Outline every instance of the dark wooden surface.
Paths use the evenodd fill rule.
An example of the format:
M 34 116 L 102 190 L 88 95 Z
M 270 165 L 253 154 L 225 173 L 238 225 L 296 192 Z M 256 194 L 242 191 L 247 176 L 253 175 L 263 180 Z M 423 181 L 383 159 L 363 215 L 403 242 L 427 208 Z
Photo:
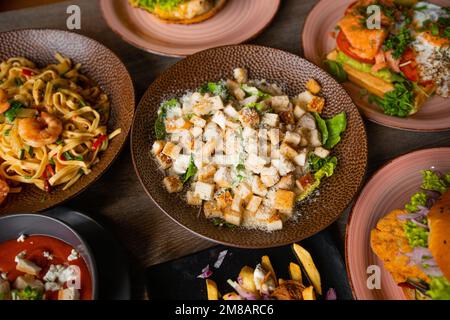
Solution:
M 214 244 L 190 234 L 167 218 L 145 194 L 134 172 L 128 145 L 119 158 L 104 176 L 81 195 L 65 204 L 105 221 L 123 244 L 137 265 L 144 267 L 174 259 L 209 247 Z M 66 29 L 66 9 L 69 4 L 80 4 L 82 19 L 81 28 L 78 32 L 99 41 L 114 51 L 126 65 L 133 79 L 138 100 L 156 77 L 179 59 L 162 57 L 136 49 L 123 41 L 108 28 L 101 15 L 97 1 L 88 0 L 70 1 L 28 9 L 0 13 L 0 31 L 28 28 L 47 28 Z M 367 121 L 367 129 L 369 140 L 369 175 L 390 159 L 413 150 L 436 146 L 450 146 L 450 133 L 415 133 L 386 128 Z M 316 2 L 315 0 L 283 0 L 279 11 L 272 24 L 258 37 L 252 43 L 279 48 L 302 56 L 301 39 L 301 30 L 307 14 Z M 337 222 L 329 228 L 339 248 L 343 252 L 345 230 L 348 214 L 348 209 Z M 139 231 L 142 224 L 151 226 L 145 232 Z

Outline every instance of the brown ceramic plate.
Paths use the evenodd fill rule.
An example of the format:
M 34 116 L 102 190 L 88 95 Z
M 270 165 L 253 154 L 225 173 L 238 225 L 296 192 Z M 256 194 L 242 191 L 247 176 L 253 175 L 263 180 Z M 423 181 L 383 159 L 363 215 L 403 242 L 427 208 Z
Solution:
M 346 244 L 346 256 L 348 273 L 355 298 L 363 300 L 402 300 L 406 299 L 401 288 L 396 285 L 389 272 L 383 268 L 383 264 L 372 251 L 370 245 L 370 233 L 380 219 L 394 209 L 403 208 L 413 194 L 419 190 L 422 182 L 421 170 L 433 168 L 443 172 L 450 172 L 450 148 L 434 148 L 412 152 L 394 159 L 375 173 L 361 192 L 351 214 L 347 229 Z M 381 271 L 381 289 L 370 290 L 367 286 L 367 268 L 372 265 L 379 266 Z
M 408 118 L 401 118 L 385 115 L 381 109 L 376 105 L 368 103 L 367 98 L 361 97 L 361 88 L 349 82 L 343 84 L 343 85 L 356 104 L 368 119 L 379 124 L 390 127 L 395 128 L 413 131 L 443 131 L 450 130 L 450 99 L 446 99 L 439 97 L 433 97 L 426 102 L 418 113 Z M 308 16 L 303 29 L 302 40 L 305 58 L 322 67 L 326 55 L 336 47 L 336 40 L 330 34 L 335 31 L 336 23 L 344 16 L 345 9 L 356 0 L 323 0 L 318 2 Z M 444 6 L 448 4 L 448 0 L 430 0 L 429 2 Z
M 101 154 L 99 163 L 92 168 L 92 173 L 83 177 L 67 191 L 57 188 L 50 193 L 46 193 L 31 185 L 24 185 L 23 191 L 18 194 L 10 194 L 0 209 L 0 213 L 34 212 L 43 210 L 61 203 L 71 198 L 85 189 L 97 179 L 111 164 L 118 155 L 126 140 L 131 127 L 135 103 L 134 90 L 132 82 L 127 70 L 116 55 L 104 46 L 94 40 L 78 34 L 57 30 L 43 29 L 31 30 L 32 29 L 0 33 L 0 61 L 16 56 L 23 56 L 42 66 L 55 62 L 54 54 L 58 52 L 63 55 L 82 65 L 81 71 L 99 84 L 111 100 L 111 114 L 108 126 L 108 133 L 120 127 L 123 132 L 112 140 L 107 150 Z
M 142 99 L 137 109 L 131 135 L 131 146 L 134 165 L 143 186 L 148 194 L 163 211 L 176 222 L 195 233 L 201 236 L 217 242 L 233 246 L 252 248 L 273 247 L 299 241 L 320 231 L 335 221 L 348 205 L 357 191 L 365 173 L 367 161 L 367 139 L 363 122 L 356 107 L 344 90 L 334 79 L 321 69 L 298 56 L 275 49 L 251 45 L 239 45 L 210 49 L 191 56 L 177 63 L 161 75 L 149 88 Z M 265 79 L 279 84 L 292 96 L 305 90 L 304 84 L 311 78 L 317 79 L 321 84 L 323 89 L 322 93 L 327 102 L 324 112 L 325 116 L 331 116 L 343 111 L 347 112 L 348 126 L 342 141 L 334 151 L 339 160 L 336 173 L 330 178 L 325 180 L 316 201 L 298 208 L 301 213 L 297 222 L 287 222 L 281 231 L 270 233 L 239 228 L 229 229 L 216 227 L 201 214 L 198 208 L 188 206 L 180 195 L 169 194 L 165 189 L 162 182 L 164 176 L 153 159 L 151 153 L 151 149 L 154 138 L 154 124 L 160 103 L 166 99 L 181 95 L 188 90 L 194 90 L 208 81 L 216 81 L 232 77 L 232 70 L 237 67 L 247 67 L 251 79 Z
M 130 44 L 146 51 L 161 55 L 178 57 L 192 54 L 208 48 L 241 43 L 255 37 L 269 25 L 279 8 L 280 0 L 228 0 L 224 7 L 219 12 L 209 19 L 200 23 L 188 25 L 183 25 L 166 23 L 144 10 L 132 7 L 127 0 L 100 0 L 100 4 L 103 15 L 110 28 Z

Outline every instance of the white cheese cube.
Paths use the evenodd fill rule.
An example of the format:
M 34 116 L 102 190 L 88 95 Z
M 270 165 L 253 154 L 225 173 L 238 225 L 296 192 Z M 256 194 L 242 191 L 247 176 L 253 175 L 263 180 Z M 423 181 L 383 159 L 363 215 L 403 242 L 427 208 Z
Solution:
M 301 106 L 297 105 L 294 108 L 294 115 L 296 119 L 300 119 L 306 112 Z
M 16 270 L 17 270 L 24 273 L 35 276 L 38 276 L 40 271 L 43 269 L 34 263 L 33 262 L 26 259 L 21 258 L 17 258 Z
M 316 129 L 312 130 L 310 130 L 309 139 L 309 145 L 311 145 L 313 147 L 318 147 L 322 145 L 322 143 L 319 131 Z
M 175 173 L 179 175 L 180 175 L 184 174 L 187 170 L 190 163 L 191 156 L 182 154 L 183 155 L 179 155 L 177 159 L 173 162 L 173 168 Z
M 330 153 L 330 151 L 322 147 L 316 147 L 314 150 L 314 154 L 321 158 L 326 158 Z
M 224 105 L 222 100 L 220 96 L 212 96 L 214 97 L 210 97 L 209 100 L 211 102 L 212 106 L 212 110 L 215 111 L 224 109 Z
M 237 82 L 242 83 L 246 83 L 248 80 L 248 73 L 246 69 L 241 68 L 237 68 L 233 70 L 233 75 Z
M 227 121 L 225 116 L 223 112 L 221 111 L 217 111 L 213 116 L 211 120 L 215 123 L 223 130 L 225 130 L 226 126 L 226 121 Z
M 194 190 L 195 195 L 199 196 L 202 200 L 209 201 L 213 199 L 214 189 L 214 185 L 212 184 L 206 183 L 199 181 L 195 183 L 195 192 Z
M 266 160 L 260 157 L 259 157 L 255 154 L 250 154 L 246 160 L 244 166 L 245 164 L 246 169 L 251 171 L 257 174 L 261 173 L 262 170 L 266 164 Z
M 301 140 L 301 136 L 297 133 L 295 132 L 287 131 L 284 138 L 284 142 L 285 142 L 293 146 L 297 146 L 300 142 Z
M 307 158 L 307 152 L 304 151 L 300 153 L 294 158 L 294 163 L 298 165 L 299 166 L 305 166 Z
M 208 159 L 211 156 L 215 149 L 217 144 L 215 139 L 211 139 L 213 140 L 210 140 L 203 145 L 202 148 L 201 152 L 204 160 Z
M 280 148 L 280 153 L 284 156 L 289 159 L 294 159 L 298 154 L 296 150 L 287 144 L 288 143 L 283 142 Z
M 230 170 L 226 167 L 220 167 L 216 172 L 214 176 L 214 181 L 219 187 L 223 188 L 227 188 L 231 187 L 231 177 Z
M 204 128 L 206 125 L 206 120 L 202 118 L 195 115 L 193 115 L 189 121 L 197 127 Z
M 274 186 L 280 179 L 280 177 L 276 168 L 272 166 L 270 167 L 265 167 L 261 172 L 261 180 L 267 188 Z
M 272 159 L 272 164 L 278 171 L 281 176 L 285 176 L 291 172 L 295 170 L 295 166 L 288 160 L 283 156 L 282 156 L 278 159 Z
M 278 114 L 272 113 L 265 113 L 262 120 L 262 123 L 271 127 L 278 127 L 279 123 L 279 118 Z
M 172 159 L 176 159 L 180 153 L 182 149 L 180 146 L 171 142 L 167 142 L 169 143 L 166 143 L 163 150 L 162 151 L 163 154 L 171 158 Z
M 226 106 L 224 110 L 225 115 L 226 115 L 234 120 L 238 120 L 239 118 L 239 114 L 237 110 L 231 105 L 230 104 Z
M 248 203 L 246 207 L 246 211 L 247 210 L 251 212 L 256 213 L 258 209 L 262 202 L 263 198 L 262 198 L 258 196 L 253 195 Z

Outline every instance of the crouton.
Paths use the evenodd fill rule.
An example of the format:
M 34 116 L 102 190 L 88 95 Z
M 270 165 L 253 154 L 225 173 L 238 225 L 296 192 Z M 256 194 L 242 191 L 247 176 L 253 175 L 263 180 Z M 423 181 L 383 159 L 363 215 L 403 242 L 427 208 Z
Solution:
M 211 156 L 215 149 L 217 145 L 217 141 L 215 139 L 207 141 L 202 147 L 202 150 L 201 150 L 203 158 L 206 159 L 207 159 Z
M 38 276 L 40 271 L 43 269 L 31 261 L 21 258 L 17 258 L 16 270 L 17 270 L 24 273 L 35 276 Z
M 178 133 L 184 130 L 189 130 L 192 125 L 189 121 L 186 121 L 182 118 L 179 118 L 175 119 L 166 119 L 165 122 L 165 128 L 167 133 Z
M 206 183 L 199 181 L 195 183 L 195 195 L 199 196 L 202 200 L 208 201 L 212 200 L 214 192 L 214 186 L 215 185 Z
M 217 206 L 221 210 L 227 207 L 232 205 L 233 201 L 233 198 L 230 192 L 229 191 L 225 191 L 221 190 L 217 192 L 216 193 L 215 198 Z
M 330 153 L 330 151 L 322 147 L 316 147 L 314 150 L 314 154 L 321 158 L 327 158 Z
M 239 101 L 244 99 L 245 97 L 245 93 L 241 88 L 239 84 L 239 83 L 236 82 L 231 80 L 227 80 L 226 85 L 229 90 L 234 97 Z
M 235 79 L 237 82 L 242 84 L 247 82 L 248 80 L 248 73 L 246 69 L 241 68 L 237 68 L 233 70 L 233 75 Z
M 79 300 L 80 298 L 80 293 L 78 289 L 72 288 L 65 288 L 67 289 L 59 290 L 58 293 L 58 300 Z
M 280 230 L 283 228 L 283 224 L 282 220 L 278 214 L 273 214 L 267 221 L 267 230 L 270 232 Z
M 179 176 L 168 176 L 163 179 L 163 182 L 165 187 L 169 193 L 174 193 L 181 192 L 183 188 L 183 184 Z
M 198 127 L 203 128 L 206 126 L 206 120 L 198 116 L 194 115 L 189 120 L 194 126 Z
M 311 102 L 307 104 L 307 108 L 310 112 L 314 112 L 321 113 L 325 105 L 325 101 L 324 98 L 315 96 L 314 97 Z
M 294 114 L 292 110 L 287 110 L 289 111 L 284 111 L 279 113 L 279 115 L 281 119 L 282 122 L 289 125 L 290 124 L 295 124 L 296 120 Z
M 246 207 L 246 210 L 251 212 L 256 213 L 258 209 L 261 204 L 263 199 L 261 197 L 253 195 L 248 203 Z
M 279 123 L 279 118 L 278 114 L 272 113 L 266 113 L 263 115 L 262 122 L 262 123 L 268 126 L 273 127 L 278 127 Z
M 162 151 L 163 154 L 171 158 L 172 159 L 176 159 L 180 153 L 182 149 L 180 146 L 171 142 L 167 142 L 164 147 Z
M 152 148 L 152 152 L 155 156 L 159 154 L 160 154 L 164 147 L 166 141 L 158 140 L 154 142 Z
M 314 94 L 318 94 L 320 92 L 321 88 L 318 82 L 314 79 L 310 79 L 306 84 L 306 88 L 312 93 Z
M 203 115 L 208 115 L 213 109 L 213 105 L 210 101 L 206 99 L 202 99 L 194 105 L 192 109 L 195 114 L 198 115 L 202 116 Z
M 309 144 L 313 147 L 318 147 L 322 145 L 322 141 L 320 136 L 320 132 L 316 129 L 314 130 L 310 130 L 309 135 Z
M 203 133 L 203 129 L 200 127 L 196 126 L 192 128 L 191 129 L 191 133 L 194 138 L 198 138 L 201 137 L 202 133 Z
M 281 189 L 280 189 L 276 191 L 274 209 L 278 210 L 282 213 L 288 215 L 292 215 L 293 210 L 294 206 L 295 196 L 294 192 Z
M 314 95 L 310 92 L 309 91 L 305 91 L 301 93 L 295 98 L 295 104 L 300 107 L 304 109 L 306 109 L 308 104 L 314 99 Z
M 278 189 L 280 189 L 289 190 L 293 188 L 294 184 L 294 178 L 292 174 L 289 174 L 289 175 L 282 177 L 275 187 Z
M 285 176 L 291 172 L 295 171 L 295 167 L 287 158 L 281 155 L 279 159 L 272 159 L 272 164 L 278 171 L 280 175 L 281 176 Z
M 232 210 L 237 212 L 242 213 L 243 207 L 243 200 L 239 195 L 235 195 L 232 202 L 231 208 Z
M 170 168 L 172 165 L 172 159 L 161 152 L 157 156 L 156 154 L 156 159 L 158 162 L 161 168 L 165 170 Z
M 271 98 L 271 103 L 273 110 L 277 113 L 279 113 L 288 109 L 290 102 L 289 97 L 287 96 L 275 96 Z
M 279 129 L 277 129 L 273 128 L 268 131 L 268 136 L 270 141 L 272 145 L 278 145 L 280 142 L 280 134 L 281 134 Z
M 221 97 L 219 96 L 215 96 L 208 98 L 208 99 L 212 105 L 212 111 L 215 111 L 224 109 L 224 105 Z
M 292 146 L 296 146 L 300 143 L 301 139 L 301 135 L 295 132 L 287 131 L 284 138 L 284 142 L 285 142 Z
M 239 119 L 243 127 L 250 127 L 254 128 L 258 126 L 260 122 L 260 118 L 258 112 L 253 108 L 246 107 L 239 111 Z
M 202 201 L 201 198 L 192 191 L 188 191 L 186 194 L 187 203 L 192 206 L 198 206 L 202 205 Z
M 296 150 L 287 144 L 288 143 L 283 142 L 280 147 L 280 153 L 288 159 L 294 159 L 298 154 Z
M 224 220 L 229 223 L 238 226 L 240 226 L 242 221 L 242 214 L 239 212 L 235 211 L 230 208 L 226 208 L 224 211 Z
M 252 190 L 250 185 L 246 182 L 241 182 L 238 187 L 236 192 L 242 199 L 246 201 L 247 200 L 252 196 Z
M 266 196 L 267 192 L 268 192 L 266 187 L 262 182 L 260 178 L 260 177 L 255 175 L 252 179 L 252 192 L 255 194 L 263 197 Z
M 221 218 L 223 217 L 223 213 L 217 205 L 215 201 L 208 201 L 204 203 L 203 209 L 205 217 L 209 219 L 212 218 Z
M 261 180 L 264 184 L 265 186 L 269 188 L 275 185 L 280 179 L 280 177 L 276 168 L 272 166 L 270 167 L 265 167 L 261 172 Z
M 301 106 L 297 105 L 295 105 L 294 110 L 294 115 L 296 119 L 300 119 L 306 112 Z
M 209 164 L 198 171 L 198 180 L 203 182 L 208 181 L 214 176 L 216 172 L 216 168 L 214 165 L 210 164 Z

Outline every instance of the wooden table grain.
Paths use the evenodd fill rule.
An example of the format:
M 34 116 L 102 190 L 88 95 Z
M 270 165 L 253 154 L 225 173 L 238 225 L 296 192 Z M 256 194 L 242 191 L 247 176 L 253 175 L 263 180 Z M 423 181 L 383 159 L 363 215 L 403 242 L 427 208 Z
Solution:
M 106 223 L 123 244 L 136 265 L 144 267 L 163 262 L 207 248 L 214 244 L 191 234 L 165 216 L 146 195 L 135 174 L 132 164 L 129 145 L 127 145 L 118 159 L 104 176 L 79 196 L 70 201 L 66 205 L 84 212 Z M 179 59 L 163 57 L 148 53 L 135 48 L 125 42 L 108 28 L 102 17 L 97 1 L 86 0 L 70 1 L 33 8 L 0 13 L 0 31 L 28 28 L 47 28 L 66 29 L 66 7 L 71 4 L 78 4 L 81 9 L 81 28 L 78 32 L 97 40 L 113 50 L 126 65 L 133 79 L 138 101 L 150 84 L 165 70 Z M 450 133 L 418 133 L 402 131 L 388 128 L 366 121 L 369 144 L 369 163 L 368 176 L 390 159 L 413 150 L 430 147 L 450 145 Z M 271 25 L 258 37 L 250 42 L 257 44 L 278 48 L 302 56 L 301 39 L 301 32 L 306 16 L 316 2 L 315 0 L 283 0 L 279 11 Z M 349 209 L 330 228 L 339 247 L 343 252 L 345 229 Z

